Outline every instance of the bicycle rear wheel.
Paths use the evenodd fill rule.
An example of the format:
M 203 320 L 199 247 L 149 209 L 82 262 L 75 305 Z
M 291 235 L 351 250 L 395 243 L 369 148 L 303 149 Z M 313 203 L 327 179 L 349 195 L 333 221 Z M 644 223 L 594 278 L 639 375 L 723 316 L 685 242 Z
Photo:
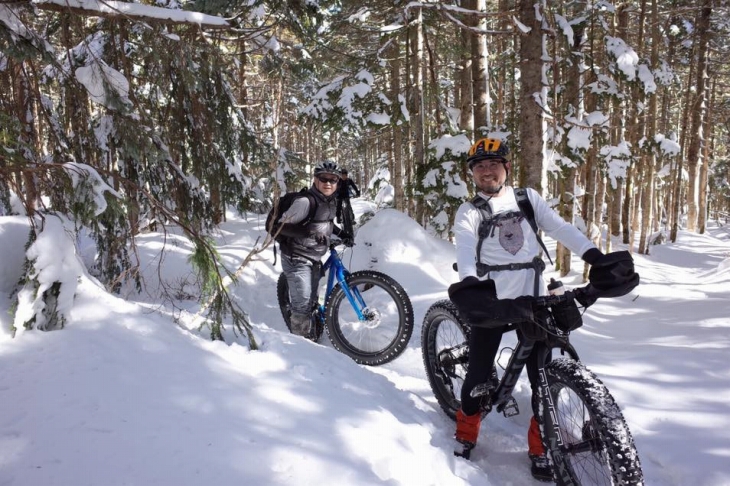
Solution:
M 346 277 L 346 283 L 353 296 L 361 298 L 365 306 L 357 305 L 365 319 L 360 319 L 356 310 L 350 303 L 342 286 L 338 284 L 327 299 L 325 319 L 327 333 L 335 349 L 349 356 L 358 363 L 368 365 L 380 365 L 393 360 L 404 351 L 413 331 L 413 310 L 410 300 L 401 285 L 387 275 L 374 271 L 356 271 Z
M 429 383 L 439 405 L 450 418 L 455 419 L 456 413 L 461 405 L 460 401 L 461 391 L 468 366 L 468 345 L 469 327 L 462 321 L 454 304 L 449 300 L 442 300 L 433 304 L 428 310 L 424 319 L 421 337 L 421 343 L 424 365 Z
M 560 358 L 553 361 L 544 368 L 549 389 L 549 397 L 542 403 L 543 432 L 553 464 L 556 484 L 569 486 L 608 485 L 643 485 L 643 473 L 631 433 L 619 408 L 603 383 L 581 363 L 567 358 Z
M 283 318 L 287 327 L 291 332 L 291 305 L 288 286 L 288 282 L 284 274 L 281 273 L 277 282 L 277 296 L 280 309 Z

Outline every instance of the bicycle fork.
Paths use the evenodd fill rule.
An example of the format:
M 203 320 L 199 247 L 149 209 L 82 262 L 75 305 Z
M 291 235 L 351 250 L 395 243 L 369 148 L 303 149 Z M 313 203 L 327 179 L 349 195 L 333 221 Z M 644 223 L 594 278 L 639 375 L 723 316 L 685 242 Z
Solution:
M 367 307 L 358 289 L 354 287 L 350 287 L 346 282 L 346 273 L 343 267 L 339 266 L 335 266 L 329 274 L 327 296 L 334 286 L 334 280 L 337 279 L 345 295 L 360 321 L 367 320 L 364 311 Z

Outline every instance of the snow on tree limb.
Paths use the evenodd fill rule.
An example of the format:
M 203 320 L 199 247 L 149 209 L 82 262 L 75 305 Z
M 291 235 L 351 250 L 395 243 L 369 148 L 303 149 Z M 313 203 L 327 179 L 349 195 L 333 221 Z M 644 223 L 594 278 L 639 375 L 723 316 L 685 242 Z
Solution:
M 155 21 L 176 24 L 192 24 L 207 28 L 226 29 L 233 27 L 226 19 L 219 17 L 196 12 L 177 10 L 134 3 L 129 3 L 113 0 L 31 0 L 30 2 L 34 7 L 45 10 L 64 12 L 70 11 L 79 14 L 97 16 L 108 18 L 115 18 L 120 17 L 135 18 L 147 21 Z

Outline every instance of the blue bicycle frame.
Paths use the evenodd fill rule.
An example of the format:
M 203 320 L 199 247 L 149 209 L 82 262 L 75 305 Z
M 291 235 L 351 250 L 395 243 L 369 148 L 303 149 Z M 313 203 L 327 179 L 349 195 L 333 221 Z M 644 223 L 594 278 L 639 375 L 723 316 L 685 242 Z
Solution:
M 362 321 L 366 320 L 363 310 L 367 307 L 358 289 L 350 287 L 346 282 L 346 277 L 350 274 L 339 257 L 334 245 L 330 245 L 330 255 L 322 267 L 322 273 L 329 271 L 324 302 L 318 306 L 321 318 L 324 323 L 326 304 L 334 288 L 336 283 L 339 283 L 343 290 L 345 295 L 358 316 L 358 319 Z

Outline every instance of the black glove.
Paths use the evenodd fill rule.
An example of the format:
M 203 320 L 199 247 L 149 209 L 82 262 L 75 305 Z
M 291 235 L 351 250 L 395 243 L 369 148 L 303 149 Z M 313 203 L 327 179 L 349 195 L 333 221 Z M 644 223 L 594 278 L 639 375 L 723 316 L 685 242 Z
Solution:
M 598 261 L 601 257 L 605 256 L 600 250 L 594 247 L 588 250 L 583 254 L 581 258 L 587 263 L 591 265 Z
M 616 297 L 626 295 L 639 284 L 639 275 L 635 272 L 633 259 L 628 251 L 620 251 L 602 255 L 592 264 L 589 274 L 590 285 L 595 289 L 597 297 Z
M 590 284 L 584 288 L 580 289 L 576 289 L 575 294 L 575 298 L 583 307 L 587 308 L 594 304 L 597 300 L 599 296 L 599 292 Z
M 344 231 L 339 234 L 339 238 L 341 239 L 343 244 L 348 247 L 350 247 L 354 246 L 354 236 L 347 232 Z

